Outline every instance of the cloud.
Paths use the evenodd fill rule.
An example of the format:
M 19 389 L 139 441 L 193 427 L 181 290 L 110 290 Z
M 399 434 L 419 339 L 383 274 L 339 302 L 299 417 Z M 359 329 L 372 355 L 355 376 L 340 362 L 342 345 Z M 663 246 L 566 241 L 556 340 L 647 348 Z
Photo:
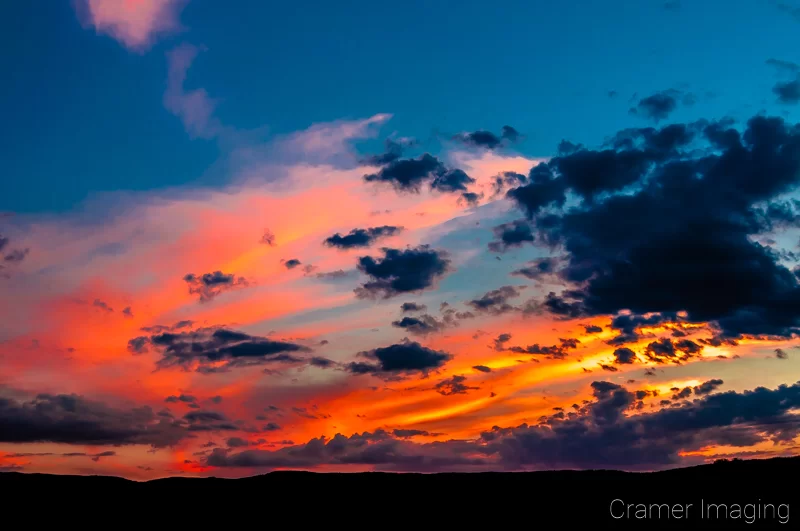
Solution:
M 380 376 L 390 376 L 407 375 L 415 373 L 426 375 L 432 370 L 440 368 L 453 357 L 450 354 L 425 347 L 407 339 L 400 343 L 367 351 L 360 352 L 357 356 L 368 360 L 364 362 L 359 361 L 350 363 L 347 367 L 348 371 L 355 374 L 374 374 Z
M 260 240 L 260 243 L 270 246 L 270 247 L 275 246 L 276 242 L 276 237 L 269 229 L 265 229 Z
M 386 248 L 382 249 L 383 257 L 378 259 L 368 256 L 358 258 L 358 269 L 372 279 L 356 289 L 357 296 L 361 298 L 373 298 L 377 297 L 388 298 L 396 296 L 400 294 L 418 292 L 431 287 L 450 270 L 450 260 L 443 251 L 432 249 L 426 245 L 401 250 Z
M 467 175 L 463 170 L 447 168 L 438 158 L 426 152 L 417 158 L 411 159 L 400 159 L 392 161 L 380 169 L 378 173 L 364 175 L 363 180 L 368 183 L 387 183 L 392 185 L 396 190 L 401 192 L 420 193 L 423 185 L 427 183 L 431 190 L 443 192 L 467 192 L 467 186 L 474 183 L 475 179 Z
M 546 276 L 553 275 L 556 271 L 559 262 L 558 259 L 551 257 L 537 259 L 531 262 L 525 267 L 512 271 L 511 275 L 518 276 L 522 276 L 531 280 L 535 280 L 540 279 Z
M 566 250 L 565 265 L 558 274 L 568 287 L 562 294 L 549 294 L 541 305 L 553 314 L 569 317 L 616 314 L 626 309 L 635 314 L 685 312 L 687 322 L 710 322 L 722 337 L 735 339 L 744 335 L 788 337 L 796 332 L 800 323 L 800 286 L 797 279 L 768 248 L 751 238 L 774 229 L 774 214 L 760 205 L 780 202 L 779 197 L 796 189 L 800 178 L 800 132 L 779 118 L 758 116 L 749 120 L 743 133 L 724 122 L 698 122 L 694 124 L 674 124 L 658 130 L 637 131 L 637 142 L 623 142 L 612 150 L 576 152 L 546 164 L 571 169 L 554 180 L 564 179 L 583 202 L 573 209 L 545 214 L 518 200 L 519 206 L 537 222 L 537 238 Z M 690 140 L 699 134 L 711 146 L 698 151 Z M 602 201 L 593 200 L 602 189 L 609 196 Z M 639 186 L 628 193 L 615 193 L 633 185 Z M 583 159 L 597 162 L 585 166 Z M 607 174 L 605 167 L 617 169 Z
M 146 406 L 128 410 L 114 408 L 101 402 L 90 401 L 81 396 L 61 394 L 40 394 L 33 399 L 22 401 L 0 397 L 0 442 L 13 443 L 31 443 L 42 442 L 95 445 L 121 445 L 144 444 L 159 448 L 175 445 L 187 436 L 186 426 L 171 418 L 159 416 Z
M 486 313 L 493 315 L 499 315 L 513 311 L 519 310 L 519 308 L 512 306 L 508 301 L 519 296 L 524 287 L 516 286 L 503 286 L 499 288 L 488 292 L 481 297 L 470 301 L 467 304 L 477 312 Z
M 134 344 L 129 343 L 129 349 L 140 350 L 146 344 L 158 350 L 162 356 L 156 363 L 159 368 L 175 367 L 194 368 L 199 372 L 217 372 L 227 370 L 231 368 L 272 363 L 296 363 L 302 360 L 295 355 L 311 351 L 308 347 L 289 342 L 273 340 L 223 328 L 204 328 L 193 331 L 177 333 L 165 332 L 145 338 L 141 337 L 131 340 Z
M 401 305 L 401 311 L 406 312 L 412 312 L 423 311 L 427 309 L 426 305 L 413 302 L 406 302 Z
M 192 273 L 186 274 L 183 278 L 184 282 L 188 285 L 190 294 L 198 295 L 200 303 L 210 301 L 222 293 L 249 286 L 249 282 L 243 277 L 239 277 L 219 271 L 213 271 L 215 272 L 198 275 Z
M 283 261 L 284 265 L 287 269 L 293 269 L 301 265 L 302 264 L 300 260 L 295 258 L 294 258 Z
M 766 60 L 766 64 L 773 67 L 782 72 L 795 73 L 800 72 L 800 66 L 796 63 L 789 61 L 774 58 L 770 58 Z
M 529 223 L 524 220 L 517 220 L 499 225 L 493 228 L 496 241 L 489 242 L 488 247 L 490 251 L 501 253 L 505 252 L 509 249 L 519 247 L 526 243 L 533 243 L 535 239 L 532 229 Z
M 182 402 L 184 403 L 193 404 L 197 402 L 197 398 L 191 395 L 182 394 L 178 396 L 172 395 L 168 396 L 165 400 L 165 402 L 172 403 Z
M 660 121 L 669 117 L 672 112 L 677 109 L 680 100 L 685 105 L 691 105 L 694 101 L 693 95 L 673 89 L 664 91 L 659 92 L 647 97 L 640 99 L 636 106 L 630 109 L 630 114 L 637 115 L 650 119 L 656 122 Z
M 388 137 L 385 141 L 385 152 L 380 154 L 367 157 L 362 160 L 362 164 L 366 166 L 383 166 L 391 163 L 399 159 L 402 155 L 406 148 L 415 146 L 417 143 L 415 139 L 405 138 L 396 139 Z
M 515 346 L 509 347 L 505 347 L 504 342 L 499 343 L 501 350 L 507 350 L 512 353 L 521 354 L 540 355 L 545 356 L 551 359 L 563 359 L 567 357 L 570 350 L 576 349 L 581 341 L 573 338 L 559 338 L 560 344 L 549 346 L 541 346 L 537 343 L 526 347 Z
M 222 126 L 214 116 L 216 101 L 209 96 L 205 89 L 201 88 L 187 91 L 184 86 L 189 68 L 201 49 L 187 44 L 183 44 L 167 53 L 168 70 L 167 87 L 163 99 L 164 106 L 172 113 L 181 119 L 187 132 L 193 137 L 209 139 L 215 137 L 223 131 Z
M 454 136 L 452 139 L 458 141 L 470 146 L 488 149 L 496 149 L 517 141 L 520 136 L 519 132 L 511 126 L 505 125 L 502 129 L 500 136 L 488 131 L 482 130 L 473 132 L 463 133 Z
M 632 350 L 626 347 L 622 347 L 614 350 L 613 354 L 615 359 L 615 363 L 620 364 L 630 364 L 634 363 L 637 359 L 636 353 Z
M 131 50 L 141 52 L 150 48 L 158 37 L 173 33 L 181 29 L 179 18 L 180 12 L 188 0 L 76 0 L 76 8 L 82 23 L 93 26 L 97 32 L 109 35 Z
M 800 405 L 800 383 L 771 389 L 761 387 L 750 391 L 706 394 L 705 390 L 718 384 L 714 381 L 703 389 L 695 400 L 649 413 L 637 413 L 641 399 L 653 393 L 647 391 L 633 392 L 619 385 L 603 381 L 591 383 L 592 399 L 568 414 L 562 411 L 541 418 L 537 425 L 524 424 L 509 428 L 496 426 L 472 440 L 453 440 L 431 443 L 415 443 L 400 437 L 406 433 L 389 433 L 382 430 L 346 436 L 339 434 L 330 439 L 316 438 L 305 444 L 274 450 L 247 450 L 236 453 L 218 449 L 209 455 L 206 464 L 213 467 L 284 468 L 313 469 L 322 465 L 369 464 L 378 470 L 395 471 L 567 469 L 614 468 L 629 470 L 648 470 L 672 467 L 692 459 L 681 454 L 716 445 L 747 447 L 762 442 L 786 444 L 800 433 L 800 423 L 795 412 Z
M 418 317 L 413 317 L 405 316 L 398 320 L 392 322 L 392 326 L 404 329 L 413 334 L 420 335 L 424 335 L 441 331 L 446 326 L 444 322 L 438 320 L 434 317 L 428 314 L 424 314 Z
M 795 104 L 800 102 L 800 78 L 786 82 L 777 82 L 773 88 L 773 92 L 777 97 L 779 102 L 785 104 Z
M 11 251 L 4 256 L 4 261 L 10 263 L 17 263 L 21 262 L 28 256 L 29 252 L 28 247 L 23 249 L 15 249 Z
M 368 247 L 380 239 L 393 236 L 403 231 L 403 227 L 389 226 L 382 226 L 378 227 L 373 227 L 365 229 L 353 229 L 348 234 L 344 235 L 337 233 L 327 238 L 323 243 L 328 246 L 343 249 L 363 248 Z
M 469 386 L 465 383 L 466 377 L 462 375 L 455 375 L 437 383 L 434 388 L 438 393 L 447 396 L 457 394 L 465 394 L 471 390 L 479 390 L 479 387 Z

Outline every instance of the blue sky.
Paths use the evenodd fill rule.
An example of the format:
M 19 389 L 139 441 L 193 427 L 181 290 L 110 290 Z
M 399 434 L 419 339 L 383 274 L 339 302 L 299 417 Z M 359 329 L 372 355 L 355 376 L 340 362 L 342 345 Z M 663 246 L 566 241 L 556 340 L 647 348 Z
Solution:
M 594 145 L 616 129 L 642 124 L 642 119 L 628 114 L 631 98 L 675 87 L 695 94 L 704 117 L 746 117 L 762 109 L 782 113 L 769 96 L 777 72 L 765 64 L 766 59 L 800 60 L 794 46 L 799 22 L 770 2 L 700 0 L 665 6 L 665 2 L 645 0 L 590 2 L 509 1 L 490 6 L 479 1 L 411 1 L 400 4 L 356 0 L 343 7 L 322 0 L 283 3 L 241 0 L 234 9 L 221 10 L 212 0 L 193 0 L 181 11 L 181 31 L 171 33 L 144 52 L 131 53 L 113 39 L 84 30 L 69 2 L 30 1 L 9 3 L 3 8 L 0 101 L 1 152 L 8 187 L 0 200 L 0 210 L 22 212 L 69 210 L 95 190 L 143 190 L 192 182 L 213 183 L 225 178 L 211 168 L 226 152 L 214 140 L 189 138 L 179 121 L 162 104 L 167 69 L 165 52 L 184 42 L 205 48 L 189 69 L 187 88 L 203 87 L 218 103 L 215 113 L 223 123 L 242 130 L 264 127 L 275 135 L 300 130 L 318 122 L 391 113 L 395 116 L 384 131 L 423 139 L 477 129 L 497 130 L 508 123 L 527 136 L 518 149 L 528 156 L 550 156 L 562 138 Z M 693 118 L 695 108 L 678 108 L 674 119 Z

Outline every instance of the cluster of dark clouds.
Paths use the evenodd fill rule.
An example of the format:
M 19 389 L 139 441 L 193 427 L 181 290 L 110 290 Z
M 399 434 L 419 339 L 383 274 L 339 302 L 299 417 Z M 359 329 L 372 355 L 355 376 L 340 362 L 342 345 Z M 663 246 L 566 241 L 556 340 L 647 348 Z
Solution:
M 399 192 L 412 193 L 418 193 L 422 191 L 423 186 L 427 185 L 430 190 L 447 193 L 468 191 L 468 186 L 475 183 L 475 179 L 466 174 L 463 170 L 448 167 L 434 155 L 427 153 L 415 158 L 393 160 L 381 168 L 377 173 L 365 175 L 363 179 L 368 183 L 381 183 L 390 185 Z
M 561 264 L 556 274 L 566 288 L 560 293 L 551 293 L 536 304 L 538 309 L 564 319 L 611 315 L 626 311 L 634 315 L 658 314 L 668 316 L 683 312 L 686 323 L 708 323 L 717 341 L 735 340 L 742 337 L 792 337 L 800 328 L 800 287 L 797 276 L 781 261 L 786 256 L 755 240 L 779 227 L 800 226 L 794 205 L 783 198 L 800 185 L 800 128 L 775 117 L 755 116 L 739 131 L 731 121 L 707 121 L 619 131 L 602 150 L 573 145 L 563 146 L 559 155 L 533 168 L 524 183 L 506 193 L 525 215 L 508 234 L 532 234 L 532 244 L 557 250 Z M 568 197 L 574 198 L 575 206 L 566 206 Z
M 26 443 L 45 442 L 71 444 L 104 445 L 123 445 L 142 444 L 160 448 L 174 445 L 186 437 L 190 423 L 175 418 L 170 414 L 158 414 L 149 407 L 126 409 L 113 408 L 103 403 L 90 401 L 76 395 L 61 395 L 41 394 L 25 402 L 9 398 L 0 398 L 0 442 L 11 443 Z
M 680 399 L 655 412 L 644 413 L 646 398 L 654 394 L 649 391 L 629 389 L 606 381 L 595 381 L 592 385 L 593 398 L 585 403 L 540 419 L 539 424 L 507 428 L 495 427 L 485 432 L 476 440 L 454 440 L 430 443 L 417 443 L 397 434 L 381 430 L 346 436 L 339 434 L 330 439 L 316 438 L 307 443 L 272 451 L 250 449 L 238 452 L 216 448 L 208 457 L 205 464 L 216 467 L 280 468 L 312 468 L 320 465 L 363 464 L 389 471 L 414 471 L 512 469 L 615 468 L 635 470 L 665 468 L 687 462 L 679 453 L 714 445 L 745 447 L 768 441 L 784 446 L 800 434 L 800 419 L 795 412 L 800 405 L 800 383 L 774 389 L 760 388 L 750 391 L 713 393 L 723 382 L 712 379 L 688 391 L 677 390 Z
M 579 348 L 581 342 L 577 339 L 573 338 L 559 338 L 559 344 L 547 345 L 534 344 L 526 346 L 509 346 L 509 343 L 512 339 L 512 335 L 508 333 L 504 333 L 497 336 L 493 341 L 492 348 L 496 351 L 527 355 L 541 356 L 550 359 L 563 359 L 567 357 L 571 351 Z
M 355 290 L 356 295 L 360 298 L 389 298 L 402 294 L 418 292 L 434 286 L 435 282 L 445 276 L 450 270 L 450 260 L 444 251 L 433 249 L 426 245 L 401 250 L 386 248 L 382 249 L 383 257 L 376 258 L 369 256 L 359 258 L 357 266 L 358 270 L 369 276 L 370 280 Z
M 214 271 L 214 272 L 197 275 L 192 273 L 186 274 L 183 278 L 189 289 L 189 294 L 198 295 L 200 302 L 207 302 L 213 299 L 221 293 L 249 286 L 249 282 L 243 277 L 238 277 L 233 274 L 224 273 L 220 271 Z
M 441 368 L 452 358 L 451 354 L 431 349 L 406 338 L 402 342 L 385 347 L 359 352 L 357 356 L 364 361 L 354 361 L 346 365 L 346 370 L 354 374 L 370 374 L 387 379 L 396 379 L 415 374 L 426 376 L 431 372 Z
M 348 234 L 344 235 L 337 233 L 327 238 L 324 242 L 325 245 L 336 248 L 343 249 L 351 249 L 368 247 L 380 239 L 396 235 L 403 231 L 403 227 L 391 226 L 381 226 L 379 227 L 373 227 L 365 229 L 353 229 Z
M 403 314 L 416 313 L 419 315 L 404 315 L 399 319 L 392 322 L 392 326 L 398 328 L 406 330 L 410 334 L 422 336 L 443 331 L 448 328 L 459 326 L 460 322 L 464 320 L 473 319 L 476 315 L 469 311 L 459 311 L 453 308 L 447 303 L 440 304 L 440 315 L 439 317 L 426 313 L 419 313 L 427 310 L 426 306 L 411 302 L 401 304 L 401 310 Z
M 279 363 L 292 364 L 304 364 L 302 355 L 311 351 L 308 347 L 295 343 L 270 339 L 224 328 L 208 327 L 190 331 L 159 331 L 148 336 L 139 336 L 128 341 L 128 349 L 131 353 L 140 354 L 147 352 L 151 348 L 160 353 L 161 357 L 156 363 L 157 368 L 178 367 L 187 369 L 195 367 L 198 372 L 207 373 L 226 372 L 232 368 Z

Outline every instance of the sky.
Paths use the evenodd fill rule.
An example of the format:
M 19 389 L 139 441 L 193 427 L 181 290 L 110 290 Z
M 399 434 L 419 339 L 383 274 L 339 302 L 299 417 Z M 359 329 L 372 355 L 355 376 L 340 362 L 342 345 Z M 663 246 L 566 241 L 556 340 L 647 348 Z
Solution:
M 0 101 L 4 192 L 0 200 L 0 471 L 105 474 L 143 480 L 174 475 L 240 477 L 278 470 L 426 472 L 605 468 L 655 470 L 730 458 L 796 455 L 800 438 L 800 249 L 800 57 L 794 47 L 800 25 L 800 3 L 743 1 L 480 2 L 335 3 L 305 0 L 286 5 L 244 0 L 226 8 L 212 0 L 34 0 L 3 5 Z

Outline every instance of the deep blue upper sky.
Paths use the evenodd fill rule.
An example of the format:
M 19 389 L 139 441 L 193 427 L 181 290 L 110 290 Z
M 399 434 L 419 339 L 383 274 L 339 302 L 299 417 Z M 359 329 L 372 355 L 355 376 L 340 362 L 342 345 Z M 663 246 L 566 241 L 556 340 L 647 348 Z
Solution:
M 216 141 L 190 138 L 179 119 L 163 108 L 167 51 L 184 42 L 206 48 L 188 71 L 187 88 L 204 87 L 219 103 L 216 114 L 222 122 L 243 129 L 267 126 L 274 133 L 296 131 L 318 122 L 388 113 L 395 115 L 385 131 L 424 138 L 436 131 L 447 134 L 479 129 L 497 131 L 507 123 L 527 136 L 519 149 L 532 156 L 550 156 L 562 138 L 594 145 L 621 128 L 647 123 L 628 113 L 634 93 L 640 97 L 671 88 L 694 93 L 697 105 L 679 108 L 670 119 L 718 118 L 727 115 L 743 119 L 757 112 L 797 112 L 776 104 L 771 88 L 779 77 L 765 62 L 769 58 L 800 62 L 796 44 L 800 21 L 768 0 L 697 0 L 674 5 L 657 0 L 624 0 L 563 2 L 510 0 L 503 2 L 409 0 L 404 2 L 298 0 L 294 2 L 239 1 L 225 7 L 215 0 L 190 0 L 180 17 L 185 30 L 161 40 L 143 54 L 130 51 L 112 38 L 83 29 L 70 2 L 33 0 L 4 3 L 0 20 L 0 136 L 4 193 L 0 195 L 0 211 L 30 212 L 71 209 L 93 191 L 150 189 L 220 178 L 208 170 L 221 154 Z

